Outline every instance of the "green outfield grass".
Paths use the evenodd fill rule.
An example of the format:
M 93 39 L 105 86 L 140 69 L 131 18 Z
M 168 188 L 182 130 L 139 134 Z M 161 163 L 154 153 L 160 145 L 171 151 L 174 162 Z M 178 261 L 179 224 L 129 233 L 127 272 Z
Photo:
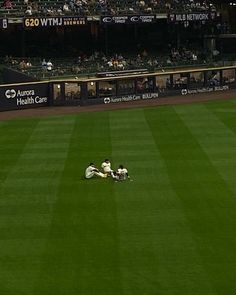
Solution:
M 175 106 L 95 113 L 84 113 L 66 116 L 18 120 L 0 122 L 0 295 L 223 295 L 236 295 L 236 236 L 236 101 L 227 101 Z M 82 180 L 84 170 L 91 161 L 99 165 L 107 156 L 115 167 L 122 163 L 128 168 L 133 181 L 115 182 L 110 179 Z

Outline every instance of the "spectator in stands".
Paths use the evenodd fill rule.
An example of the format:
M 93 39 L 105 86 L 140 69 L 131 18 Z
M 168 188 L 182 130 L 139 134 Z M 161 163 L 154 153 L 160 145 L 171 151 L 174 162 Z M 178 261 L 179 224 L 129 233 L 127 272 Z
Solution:
M 212 52 L 213 59 L 214 58 L 215 58 L 221 53 L 216 49 L 215 48 Z
M 3 4 L 2 5 L 3 8 L 6 9 L 12 9 L 13 7 L 12 2 L 9 0 L 4 0 Z
M 26 68 L 28 68 L 32 67 L 32 64 L 30 60 L 29 60 L 27 61 L 26 62 Z
M 75 4 L 74 0 L 67 0 L 69 1 L 65 3 L 68 3 L 68 6 L 71 11 L 75 11 Z
M 22 71 L 24 71 L 27 67 L 25 60 L 23 59 L 24 60 L 20 61 L 19 66 Z
M 213 73 L 213 75 L 209 80 L 210 87 L 211 86 L 219 86 L 220 84 L 220 76 L 219 72 L 215 72 L 217 73 Z
M 81 71 L 80 67 L 77 65 L 73 65 L 72 68 L 72 72 L 76 74 L 79 74 Z
M 136 4 L 140 9 L 141 11 L 145 6 L 146 5 L 144 0 L 140 0 L 136 2 Z
M 148 55 L 147 50 L 145 48 L 142 53 L 142 57 L 146 58 Z
M 98 0 L 97 5 L 96 3 L 95 11 L 99 13 L 104 14 L 108 13 L 108 8 L 107 1 L 105 0 Z
M 151 7 L 153 7 L 155 9 L 158 5 L 158 4 L 157 0 L 151 0 L 150 3 Z
M 171 59 L 168 57 L 166 61 L 166 65 L 168 66 L 172 66 L 173 65 Z
M 84 13 L 83 12 L 83 4 L 81 0 L 76 0 L 75 3 L 75 10 L 80 14 Z
M 113 68 L 113 61 L 110 59 L 107 63 L 107 64 L 110 69 Z
M 37 2 L 32 2 L 32 6 L 31 4 L 32 9 L 32 13 L 34 14 L 39 12 L 40 8 Z
M 29 5 L 31 4 L 27 5 L 27 7 L 25 11 L 25 15 L 30 16 L 33 14 L 33 10 L 31 5 Z
M 14 58 L 10 55 L 8 56 L 7 54 L 4 59 L 4 61 L 8 64 L 13 65 L 17 65 L 18 64 L 18 60 Z
M 66 2 L 65 2 L 62 9 L 64 13 L 65 12 L 66 13 L 71 11 L 69 7 L 69 4 Z
M 46 70 L 47 68 L 47 63 L 45 59 L 44 58 L 41 64 L 43 70 Z
M 125 68 L 124 63 L 122 61 L 118 61 L 116 69 L 119 70 L 124 70 Z
M 192 55 L 192 59 L 193 61 L 197 61 L 198 60 L 198 56 L 194 53 Z
M 53 65 L 50 59 L 47 63 L 47 71 L 51 72 L 53 67 Z
M 52 6 L 49 6 L 49 8 L 46 4 L 44 8 L 43 7 L 43 12 L 47 15 L 53 16 L 56 15 L 56 12 Z

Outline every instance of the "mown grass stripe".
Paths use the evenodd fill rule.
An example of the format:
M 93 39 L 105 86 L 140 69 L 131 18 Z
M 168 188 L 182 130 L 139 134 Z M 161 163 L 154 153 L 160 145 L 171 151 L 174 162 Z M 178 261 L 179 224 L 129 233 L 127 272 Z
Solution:
M 233 126 L 229 127 L 224 123 L 223 118 L 216 115 L 211 110 L 206 107 L 202 105 L 196 105 L 195 107 L 190 109 L 186 110 L 179 108 L 177 110 L 183 121 L 187 124 L 189 129 L 196 138 L 202 148 L 209 158 L 212 164 L 224 180 L 228 187 L 236 194 L 236 185 L 234 179 L 234 170 L 231 164 L 233 163 L 236 157 L 236 139 L 235 134 L 233 130 Z M 193 113 L 199 113 L 199 120 L 197 125 L 190 119 L 194 117 Z
M 37 141 L 46 146 L 49 139 L 45 143 L 44 138 L 48 135 L 46 126 L 50 126 L 51 120 L 43 119 L 43 121 L 22 121 L 22 130 L 18 133 L 22 133 L 25 125 L 27 129 L 32 131 L 13 166 L 7 175 L 1 187 L 2 196 L 0 201 L 2 214 L 0 221 L 1 222 L 0 231 L 1 235 L 0 252 L 7 253 L 8 260 L 3 263 L 1 268 L 0 291 L 1 294 L 33 294 L 34 285 L 38 277 L 41 265 L 41 257 L 49 231 L 51 220 L 52 206 L 56 201 L 56 195 L 61 176 L 64 166 L 63 164 L 67 156 L 67 148 L 60 152 L 59 157 L 55 157 L 54 152 L 54 148 L 44 149 L 38 149 L 30 158 L 31 144 Z M 50 139 L 50 143 L 54 143 L 55 138 L 62 142 L 68 146 L 74 122 L 65 120 L 57 121 L 53 128 L 53 133 Z M 42 170 L 47 170 L 48 160 L 53 159 L 54 163 L 59 158 L 60 162 L 60 166 L 56 165 L 50 175 Z M 66 130 L 62 140 L 60 138 L 60 128 L 66 125 Z M 29 168 L 34 171 L 32 174 L 23 172 L 27 164 L 26 172 Z M 44 132 L 38 132 L 38 129 L 42 130 L 42 125 L 44 128 Z M 9 247 L 9 240 L 14 246 Z M 38 251 L 31 251 L 34 246 Z M 31 123 L 34 130 L 27 125 Z M 9 145 L 6 135 L 4 138 Z M 37 247 L 35 247 L 35 241 L 37 241 Z M 29 257 L 25 257 L 28 251 Z M 0 258 L 4 259 L 4 256 L 0 256 Z M 15 251 L 16 247 L 19 250 Z M 18 122 L 20 128 L 21 124 Z
M 120 124 L 114 128 L 111 124 L 111 137 L 116 139 L 112 149 L 112 154 L 116 165 L 122 161 L 129 169 L 133 182 L 116 183 L 114 187 L 117 202 L 120 238 L 120 255 L 124 294 L 199 294 L 202 289 L 208 294 L 214 294 L 208 281 L 208 277 L 201 264 L 201 258 L 197 252 L 196 245 L 181 203 L 178 198 L 169 178 L 165 157 L 159 151 L 159 146 L 156 141 L 156 133 L 160 129 L 165 128 L 165 122 L 155 121 L 155 116 L 159 117 L 160 110 L 146 111 L 140 109 L 113 113 L 110 121 L 128 122 L 129 118 L 138 118 L 135 122 L 135 128 L 140 130 L 141 134 L 145 133 L 146 145 L 143 145 L 137 132 L 133 132 L 133 124 Z M 124 133 L 130 139 L 132 155 L 124 148 L 120 154 L 120 147 L 115 144 L 118 138 L 122 141 Z M 158 142 L 163 145 L 167 136 Z M 171 120 L 168 116 L 165 120 Z
M 175 107 L 175 110 L 204 153 L 207 157 L 207 161 L 199 159 L 202 163 L 202 170 L 195 170 L 202 176 L 199 180 L 199 187 L 204 189 L 205 192 L 200 199 L 202 204 L 206 204 L 205 208 L 201 208 L 198 200 L 198 206 L 200 210 L 192 216 L 193 222 L 201 250 L 202 255 L 205 260 L 205 265 L 209 273 L 217 291 L 221 294 L 233 294 L 236 290 L 235 285 L 231 283 L 235 274 L 235 268 L 233 265 L 236 261 L 235 248 L 236 244 L 236 240 L 234 236 L 234 230 L 236 226 L 235 210 L 236 208 L 236 198 L 235 171 L 229 162 L 235 159 L 236 154 L 235 150 L 236 144 L 235 134 L 216 116 L 204 105 L 196 105 L 188 107 Z M 190 204 L 194 207 L 194 201 Z M 202 219 L 202 224 L 198 222 Z
M 85 180 L 80 178 L 84 175 L 84 170 L 89 163 L 93 162 L 99 166 L 104 158 L 111 155 L 110 129 L 108 113 L 82 115 L 77 117 L 75 127 L 72 134 L 68 155 L 58 193 L 58 198 L 53 215 L 53 220 L 46 250 L 44 254 L 40 277 L 38 283 L 35 288 L 34 294 L 91 294 L 122 294 L 120 288 L 119 261 L 118 254 L 116 209 L 116 205 L 113 194 L 113 183 L 106 179 L 97 179 Z
M 17 122 L 13 121 L 2 122 L 0 125 L 0 156 L 0 200 L 3 195 L 2 186 L 8 174 L 12 171 L 28 140 L 35 128 L 39 120 L 29 120 L 22 124 L 18 124 Z

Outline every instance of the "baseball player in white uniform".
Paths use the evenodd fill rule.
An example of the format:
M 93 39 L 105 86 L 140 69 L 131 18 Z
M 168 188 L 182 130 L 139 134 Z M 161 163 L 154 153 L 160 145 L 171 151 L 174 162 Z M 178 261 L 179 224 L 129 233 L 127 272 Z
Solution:
M 91 164 L 86 168 L 85 173 L 85 177 L 86 179 L 90 179 L 95 176 L 102 177 L 102 178 L 106 178 L 107 176 L 107 175 L 101 172 L 97 169 L 93 163 L 89 163 Z
M 126 168 L 125 169 L 123 165 L 119 165 L 119 167 L 117 171 L 115 172 L 112 171 L 111 174 L 113 178 L 113 179 L 121 181 L 125 180 L 130 178 L 128 174 L 128 170 Z
M 111 164 L 109 160 L 107 159 L 105 159 L 103 163 L 101 165 L 102 170 L 104 174 L 110 175 L 112 171 L 111 166 Z

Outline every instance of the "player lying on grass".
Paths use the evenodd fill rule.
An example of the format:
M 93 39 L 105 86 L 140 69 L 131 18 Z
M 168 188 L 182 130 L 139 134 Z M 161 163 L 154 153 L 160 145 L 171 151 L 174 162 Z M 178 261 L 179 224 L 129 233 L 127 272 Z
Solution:
M 88 167 L 86 168 L 85 173 L 85 177 L 86 179 L 90 179 L 95 176 L 102 177 L 102 178 L 106 178 L 107 176 L 108 175 L 101 172 L 97 169 L 93 163 L 90 163 Z
M 105 159 L 103 163 L 101 165 L 102 170 L 104 174 L 107 174 L 107 176 L 110 176 L 112 171 L 111 167 L 111 163 L 110 163 L 109 159 Z
M 130 179 L 129 174 L 128 176 L 128 171 L 123 165 L 119 165 L 119 169 L 118 167 L 117 171 L 113 171 L 111 172 L 111 176 L 112 176 L 114 180 L 121 181 L 128 179 Z

